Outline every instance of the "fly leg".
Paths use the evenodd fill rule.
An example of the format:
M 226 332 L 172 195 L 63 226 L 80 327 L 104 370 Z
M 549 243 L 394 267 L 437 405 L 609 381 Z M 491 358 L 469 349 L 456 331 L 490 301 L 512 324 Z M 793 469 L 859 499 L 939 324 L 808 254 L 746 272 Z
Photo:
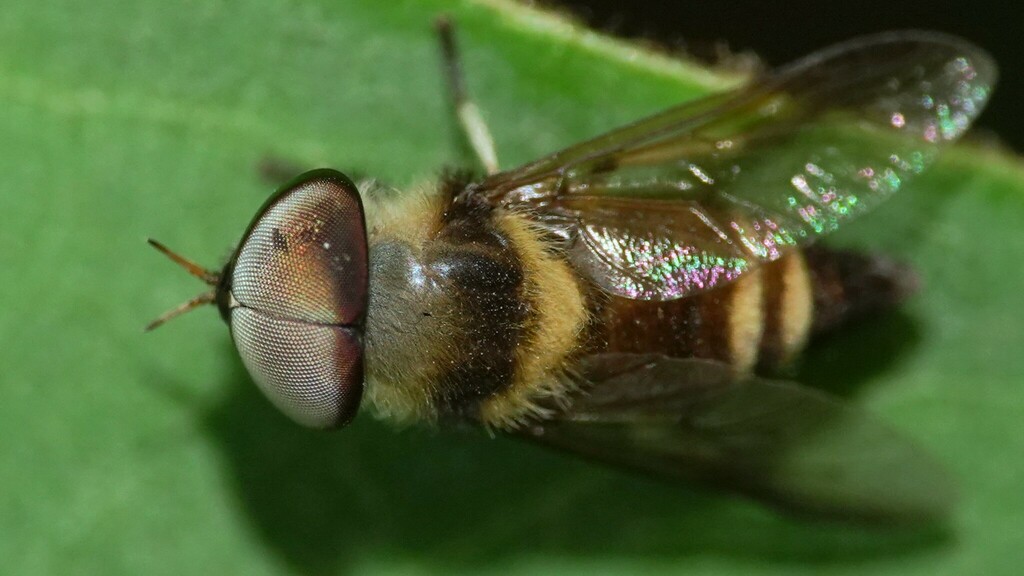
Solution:
M 268 184 L 272 185 L 276 188 L 285 184 L 300 174 L 311 168 L 302 165 L 292 160 L 278 156 L 269 154 L 262 157 L 255 166 L 261 180 Z
M 266 154 L 256 164 L 255 169 L 262 181 L 277 188 L 286 184 L 298 176 L 318 166 L 300 163 L 284 157 L 271 154 Z M 345 169 L 343 173 L 358 184 L 369 179 L 363 171 Z
M 462 131 L 474 152 L 479 162 L 485 169 L 488 175 L 497 173 L 499 169 L 493 138 L 477 106 L 467 95 L 461 60 L 455 40 L 453 23 L 446 17 L 442 16 L 436 22 L 444 63 L 445 73 L 456 114 Z

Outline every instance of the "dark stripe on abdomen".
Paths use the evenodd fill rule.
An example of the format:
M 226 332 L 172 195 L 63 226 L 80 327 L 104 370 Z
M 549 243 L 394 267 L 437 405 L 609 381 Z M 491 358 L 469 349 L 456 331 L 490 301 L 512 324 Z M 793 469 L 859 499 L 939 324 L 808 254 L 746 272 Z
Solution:
M 844 250 L 835 250 L 820 246 L 815 246 L 805 250 L 804 254 L 811 279 L 814 314 L 812 329 L 813 334 L 828 332 L 858 318 L 893 308 L 918 290 L 920 279 L 911 267 L 884 255 Z
M 507 237 L 498 230 L 492 219 L 492 211 L 480 206 L 455 205 L 446 217 L 430 259 L 430 268 L 437 276 L 437 281 L 447 286 L 460 317 L 460 334 L 446 335 L 458 349 L 450 356 L 458 359 L 441 372 L 434 395 L 434 402 L 442 415 L 475 418 L 481 402 L 512 384 L 516 368 L 516 350 L 520 342 L 527 337 L 530 307 L 523 297 L 524 276 L 521 263 L 514 247 Z
M 586 337 L 586 349 L 594 353 L 659 353 L 675 357 L 693 357 L 732 362 L 731 322 L 732 302 L 742 289 L 736 283 L 712 291 L 681 299 L 657 302 L 633 300 L 613 296 L 601 295 L 593 298 L 594 320 Z

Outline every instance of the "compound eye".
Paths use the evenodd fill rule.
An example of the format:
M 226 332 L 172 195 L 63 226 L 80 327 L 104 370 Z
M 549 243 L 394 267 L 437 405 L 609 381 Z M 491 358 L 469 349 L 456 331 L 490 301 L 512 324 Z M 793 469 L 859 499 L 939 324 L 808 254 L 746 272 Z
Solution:
M 362 323 L 366 311 L 368 283 L 367 238 L 362 204 L 356 187 L 341 173 L 331 170 L 316 170 L 302 175 L 279 191 L 258 213 L 237 252 L 230 279 L 232 294 L 239 304 L 279 318 L 329 324 L 350 325 Z
M 280 410 L 299 424 L 314 428 L 335 428 L 347 424 L 357 412 L 363 389 L 363 349 L 360 333 L 354 328 L 306 323 L 275 318 L 245 307 L 236 307 L 231 312 L 231 329 L 236 346 L 249 373 L 267 398 Z
M 319 428 L 339 427 L 349 422 L 358 409 L 363 389 L 363 353 L 362 330 L 366 312 L 368 289 L 368 258 L 365 220 L 358 190 L 345 176 L 333 170 L 317 170 L 303 174 L 272 197 L 253 220 L 229 268 L 230 299 L 226 299 L 233 339 L 249 373 L 267 397 L 283 412 L 302 425 Z

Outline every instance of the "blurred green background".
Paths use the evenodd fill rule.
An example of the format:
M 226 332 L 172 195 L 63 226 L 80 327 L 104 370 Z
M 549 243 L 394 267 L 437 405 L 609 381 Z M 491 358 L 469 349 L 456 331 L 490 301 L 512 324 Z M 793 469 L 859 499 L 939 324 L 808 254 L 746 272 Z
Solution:
M 836 242 L 886 248 L 918 265 L 928 289 L 902 312 L 868 322 L 811 349 L 800 379 L 850 397 L 926 445 L 961 481 L 965 500 L 946 526 L 883 532 L 783 518 L 755 504 L 603 469 L 511 441 L 472 434 L 391 429 L 364 416 L 338 435 L 300 431 L 272 409 L 250 383 L 214 310 L 199 311 L 144 337 L 140 329 L 149 319 L 202 288 L 144 245 L 150 235 L 211 266 L 222 260 L 270 189 L 254 168 L 269 153 L 306 166 L 326 165 L 406 185 L 468 160 L 445 103 L 431 21 L 443 11 L 457 18 L 471 89 L 491 124 L 504 165 L 511 165 L 736 80 L 635 49 L 497 0 L 404 2 L 259 0 L 240 5 L 209 1 L 96 3 L 7 1 L 0 22 L 0 302 L 0 437 L 0 557 L 4 573 L 17 574 L 864 574 L 1012 574 L 1024 560 L 1024 401 L 1021 308 L 1024 202 L 1024 170 L 1019 160 L 991 146 L 968 145 L 951 152 L 923 179 L 873 217 L 848 229 Z

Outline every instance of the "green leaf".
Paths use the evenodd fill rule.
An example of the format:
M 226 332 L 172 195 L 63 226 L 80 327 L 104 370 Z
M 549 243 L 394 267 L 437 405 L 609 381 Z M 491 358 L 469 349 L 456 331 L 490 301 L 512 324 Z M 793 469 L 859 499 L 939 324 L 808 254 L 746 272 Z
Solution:
M 862 574 L 1009 574 L 1020 567 L 1023 507 L 1024 323 L 1020 322 L 1024 207 L 1024 172 L 1019 161 L 998 151 L 967 146 L 952 152 L 915 187 L 836 241 L 885 248 L 917 264 L 928 288 L 899 314 L 868 322 L 811 349 L 803 380 L 842 391 L 923 443 L 960 477 L 965 501 L 946 527 L 921 531 L 881 532 L 788 519 L 752 503 L 607 470 L 511 441 L 451 432 L 392 431 L 366 417 L 338 435 L 299 431 L 269 407 L 248 380 L 213 309 L 195 313 L 144 337 L 144 323 L 201 288 L 144 245 L 150 235 L 211 266 L 225 255 L 270 190 L 254 169 L 266 154 L 373 175 L 402 186 L 432 178 L 440 167 L 468 162 L 446 105 L 431 21 L 445 11 L 459 23 L 470 87 L 495 134 L 501 159 L 508 167 L 661 108 L 738 81 L 644 51 L 502 1 L 261 0 L 235 5 L 208 1 L 107 3 L 8 1 L 0 25 L 0 215 L 0 303 L 0 367 L 0 559 L 11 574 L 481 574 Z

